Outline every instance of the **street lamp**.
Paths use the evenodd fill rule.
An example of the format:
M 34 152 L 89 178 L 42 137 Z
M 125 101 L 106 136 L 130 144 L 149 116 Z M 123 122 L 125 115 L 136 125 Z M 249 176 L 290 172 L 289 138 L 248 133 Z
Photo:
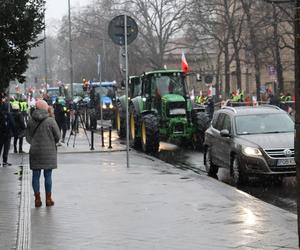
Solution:
M 294 87 L 295 91 L 295 99 L 296 97 L 295 104 L 295 128 L 296 132 L 295 139 L 295 155 L 297 182 L 297 203 L 298 225 L 298 244 L 300 247 L 300 168 L 300 112 L 300 57 L 300 0 L 265 0 L 266 2 L 274 4 L 287 3 L 295 3 L 295 18 L 294 22 L 295 48 L 295 83 Z

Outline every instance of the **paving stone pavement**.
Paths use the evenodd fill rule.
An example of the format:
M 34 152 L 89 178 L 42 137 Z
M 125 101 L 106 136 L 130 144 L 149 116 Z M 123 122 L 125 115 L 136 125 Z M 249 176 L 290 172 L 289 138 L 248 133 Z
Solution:
M 9 157 L 9 162 L 13 163 L 13 166 L 5 167 L 0 166 L 0 249 L 6 250 L 7 249 L 16 249 L 18 226 L 19 213 L 20 199 L 21 183 L 20 174 L 20 170 L 19 166 L 21 162 L 21 157 L 20 155 L 16 157 L 11 154 Z
M 130 169 L 126 168 L 126 152 L 120 152 L 89 154 L 59 154 L 59 168 L 53 172 L 53 192 L 56 206 L 49 208 L 44 207 L 35 208 L 32 200 L 31 207 L 31 249 L 35 250 L 86 249 L 106 249 L 110 250 L 133 249 L 142 250 L 162 249 L 179 250 L 208 249 L 297 249 L 297 220 L 295 215 L 261 201 L 234 188 L 206 176 L 197 175 L 191 172 L 179 170 L 159 160 L 133 151 L 130 156 Z

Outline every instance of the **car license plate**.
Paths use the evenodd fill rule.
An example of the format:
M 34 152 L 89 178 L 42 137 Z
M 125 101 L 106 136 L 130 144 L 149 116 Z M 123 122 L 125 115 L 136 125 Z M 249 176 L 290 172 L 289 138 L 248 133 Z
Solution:
M 296 165 L 294 158 L 291 158 L 287 159 L 279 159 L 277 162 L 277 166 L 281 166 L 292 165 Z

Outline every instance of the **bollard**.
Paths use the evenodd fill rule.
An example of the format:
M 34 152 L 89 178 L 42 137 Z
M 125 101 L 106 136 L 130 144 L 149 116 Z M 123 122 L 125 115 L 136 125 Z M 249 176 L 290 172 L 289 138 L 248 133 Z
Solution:
M 112 128 L 110 125 L 109 130 L 109 147 L 107 148 L 112 149 L 112 145 L 110 144 L 112 144 L 111 140 L 112 132 Z
M 91 146 L 90 150 L 94 150 L 94 131 L 95 130 L 91 129 Z
M 101 127 L 101 137 L 102 143 L 102 147 L 105 147 L 104 142 L 104 129 L 105 128 Z

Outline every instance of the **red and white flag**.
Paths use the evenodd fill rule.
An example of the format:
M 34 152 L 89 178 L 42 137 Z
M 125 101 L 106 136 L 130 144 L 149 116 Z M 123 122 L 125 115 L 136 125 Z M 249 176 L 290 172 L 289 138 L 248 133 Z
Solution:
M 189 67 L 187 61 L 185 57 L 184 52 L 182 52 L 181 67 L 182 71 L 186 74 L 189 70 Z
M 213 96 L 213 92 L 212 85 L 210 85 L 207 91 L 207 95 L 208 97 L 212 97 Z

